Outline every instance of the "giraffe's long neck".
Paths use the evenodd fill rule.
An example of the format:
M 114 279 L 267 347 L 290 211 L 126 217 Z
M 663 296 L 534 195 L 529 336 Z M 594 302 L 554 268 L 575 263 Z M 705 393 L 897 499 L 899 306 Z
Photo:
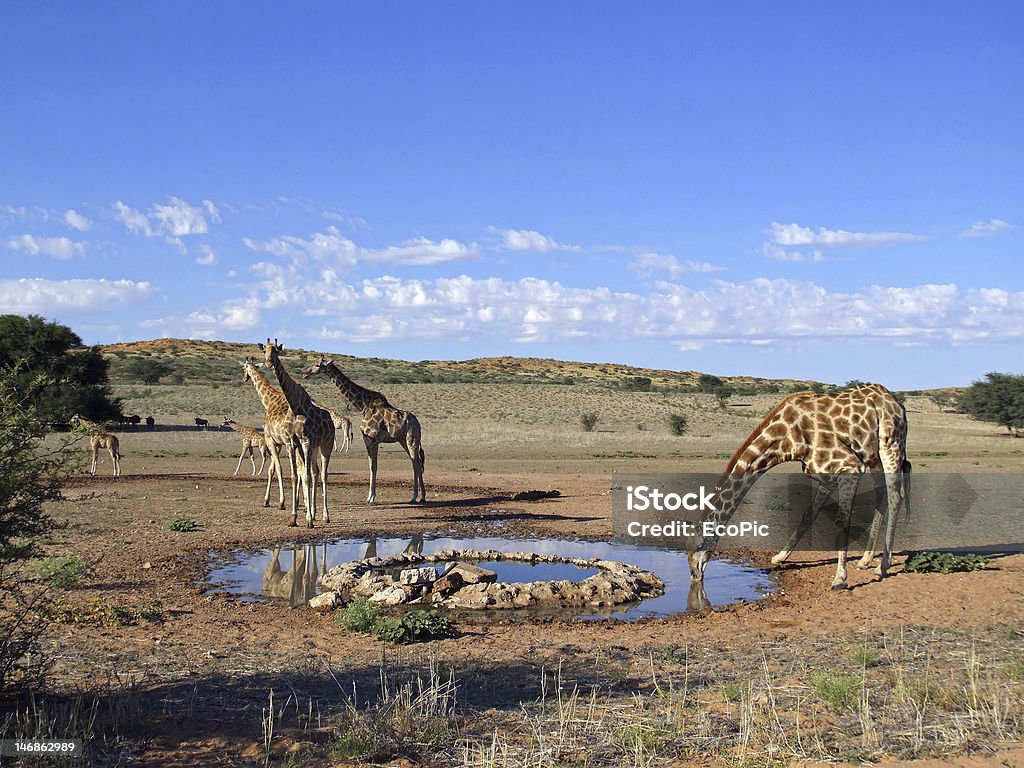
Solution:
M 269 363 L 273 367 L 281 386 L 284 395 L 292 412 L 298 415 L 308 413 L 315 407 L 307 391 L 292 378 L 284 367 L 276 353 L 269 356 Z
M 792 458 L 778 450 L 779 439 L 768 432 L 768 427 L 774 423 L 770 418 L 765 420 L 758 429 L 732 457 L 726 467 L 718 483 L 716 494 L 717 500 L 716 511 L 709 515 L 708 520 L 718 523 L 726 523 L 736 511 L 747 493 L 759 477 L 769 469 Z M 702 549 L 713 549 L 718 537 L 711 537 L 702 543 Z
M 365 409 L 373 400 L 379 399 L 384 400 L 383 396 L 378 393 L 359 386 L 339 370 L 333 362 L 325 366 L 329 377 L 354 407 L 361 411 Z
M 251 379 L 254 385 L 256 391 L 266 411 L 270 411 L 274 406 L 278 405 L 284 397 L 283 393 L 275 388 L 265 379 L 260 371 L 254 366 L 250 366 Z

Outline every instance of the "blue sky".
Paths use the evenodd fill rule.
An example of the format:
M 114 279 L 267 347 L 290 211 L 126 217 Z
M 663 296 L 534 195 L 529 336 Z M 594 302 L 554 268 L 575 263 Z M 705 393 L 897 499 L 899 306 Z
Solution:
M 965 384 L 991 370 L 1019 370 L 1024 348 L 1024 45 L 1024 7 L 1016 3 L 774 4 L 620 3 L 49 3 L 0 4 L 4 118 L 0 123 L 0 312 L 37 313 L 70 325 L 90 344 L 173 336 L 255 342 L 274 335 L 292 346 L 402 359 L 543 356 L 733 374 L 874 380 L 899 388 Z

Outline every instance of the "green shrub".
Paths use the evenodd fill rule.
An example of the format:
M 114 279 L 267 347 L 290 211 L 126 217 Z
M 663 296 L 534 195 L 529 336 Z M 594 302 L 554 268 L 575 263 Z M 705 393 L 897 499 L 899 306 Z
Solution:
M 173 519 L 170 523 L 169 526 L 172 531 L 183 532 L 192 532 L 197 530 L 198 525 L 196 520 L 191 518 L 178 517 Z
M 584 412 L 581 416 L 581 423 L 584 431 L 589 432 L 593 431 L 598 421 L 599 417 L 596 412 Z
M 72 589 L 80 583 L 82 577 L 88 570 L 88 563 L 80 555 L 71 554 L 60 556 L 42 558 L 34 562 L 33 566 L 37 579 L 41 582 L 51 587 L 62 590 Z
M 812 690 L 828 705 L 829 709 L 835 713 L 839 713 L 856 709 L 862 693 L 862 680 L 853 674 L 845 673 L 820 672 L 811 677 L 809 684 Z
M 991 561 L 989 557 L 972 553 L 961 555 L 945 552 L 922 551 L 910 553 L 904 570 L 913 573 L 945 573 L 975 571 L 984 569 Z
M 367 632 L 371 630 L 380 617 L 381 610 L 379 606 L 365 599 L 359 598 L 350 602 L 337 618 L 337 624 L 350 631 Z
M 686 416 L 681 414 L 672 414 L 669 419 L 669 424 L 670 430 L 673 435 L 680 436 L 684 435 L 688 428 L 688 420 Z
M 401 619 L 387 618 L 379 619 L 373 627 L 373 633 L 382 641 L 394 643 L 413 643 L 454 636 L 455 632 L 454 626 L 444 614 L 437 610 L 416 610 L 405 614 Z

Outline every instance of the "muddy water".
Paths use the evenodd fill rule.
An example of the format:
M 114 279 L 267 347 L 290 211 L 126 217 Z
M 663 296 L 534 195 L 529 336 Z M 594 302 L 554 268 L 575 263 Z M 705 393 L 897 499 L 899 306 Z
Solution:
M 208 578 L 212 591 L 227 591 L 248 599 L 282 600 L 298 606 L 317 594 L 319 577 L 332 567 L 343 562 L 402 553 L 425 554 L 447 549 L 510 552 L 531 552 L 569 558 L 601 558 L 634 564 L 658 575 L 665 582 L 666 594 L 617 608 L 565 608 L 562 613 L 583 618 L 613 617 L 628 620 L 669 615 L 743 601 L 757 600 L 774 589 L 774 583 L 764 570 L 742 563 L 713 558 L 706 571 L 703 590 L 698 586 L 692 590 L 686 558 L 683 553 L 635 547 L 617 543 L 568 540 L 489 537 L 453 538 L 428 534 L 409 538 L 383 537 L 333 540 L 317 544 L 287 544 L 256 553 L 237 553 L 215 564 Z M 595 571 L 561 563 L 528 564 L 502 561 L 481 564 L 498 572 L 500 581 L 511 582 L 561 580 L 582 581 Z

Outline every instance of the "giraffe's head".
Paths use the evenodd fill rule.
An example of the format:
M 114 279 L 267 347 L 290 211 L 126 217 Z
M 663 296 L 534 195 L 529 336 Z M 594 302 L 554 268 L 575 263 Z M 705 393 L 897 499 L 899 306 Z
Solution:
M 304 371 L 302 375 L 305 380 L 313 376 L 325 372 L 328 366 L 333 364 L 331 360 L 327 360 L 322 354 L 319 360 Z
M 232 418 L 225 417 L 223 421 L 222 426 L 226 426 L 230 427 L 232 425 L 236 423 L 235 420 L 231 419 Z
M 710 559 L 710 552 L 702 548 L 695 550 L 688 550 L 687 554 L 690 571 L 691 581 L 703 582 L 704 572 Z
M 264 353 L 264 360 L 267 365 L 271 365 L 274 360 L 279 358 L 284 352 L 284 344 L 279 344 L 276 338 L 272 344 L 268 336 L 266 344 L 257 344 L 260 351 Z

